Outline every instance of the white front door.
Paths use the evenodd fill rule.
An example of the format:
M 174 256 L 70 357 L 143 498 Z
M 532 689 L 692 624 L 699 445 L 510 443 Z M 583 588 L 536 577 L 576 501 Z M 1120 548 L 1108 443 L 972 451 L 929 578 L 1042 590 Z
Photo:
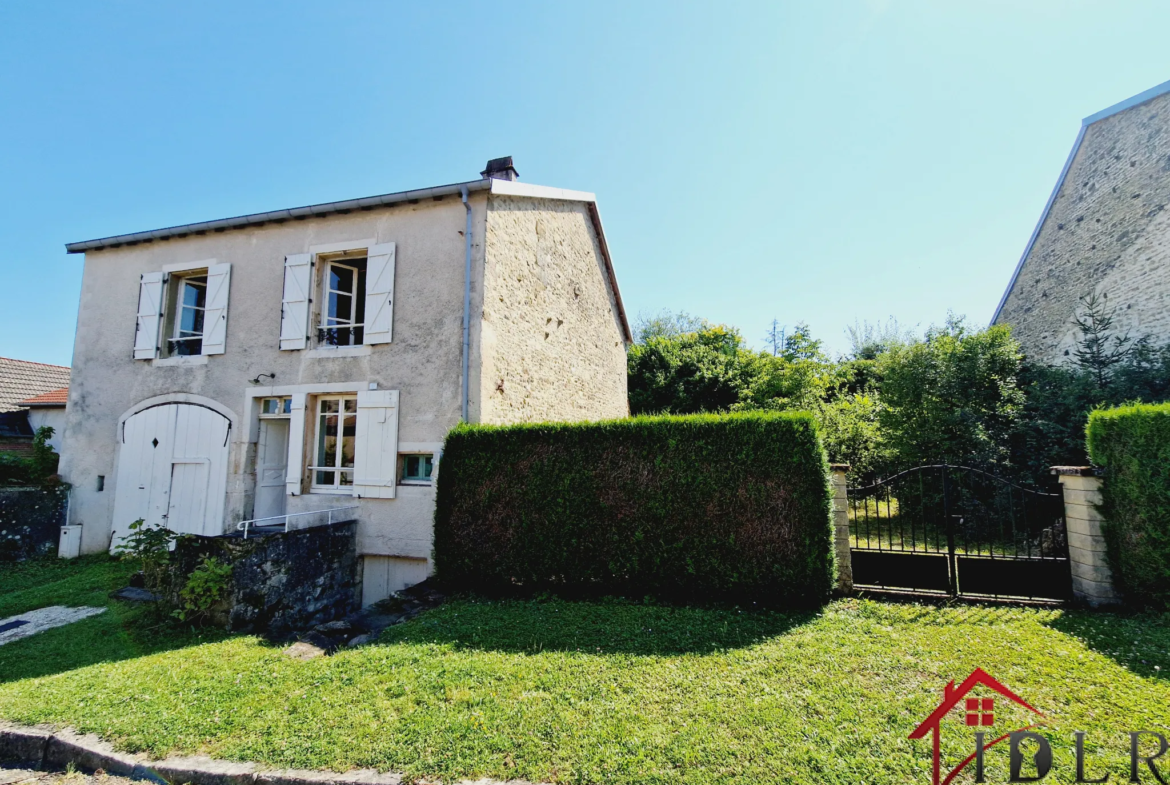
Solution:
M 230 420 L 213 410 L 196 404 L 168 403 L 147 408 L 125 419 L 121 432 L 115 491 L 112 547 L 116 546 L 129 530 L 129 524 L 140 518 L 151 526 L 163 526 L 179 533 L 203 535 L 222 535 L 226 490 Z
M 260 424 L 259 442 L 257 450 L 257 482 L 253 518 L 265 518 L 285 515 L 286 506 L 286 480 L 288 456 L 289 419 L 261 419 Z M 269 521 L 268 524 L 280 523 L 280 521 Z

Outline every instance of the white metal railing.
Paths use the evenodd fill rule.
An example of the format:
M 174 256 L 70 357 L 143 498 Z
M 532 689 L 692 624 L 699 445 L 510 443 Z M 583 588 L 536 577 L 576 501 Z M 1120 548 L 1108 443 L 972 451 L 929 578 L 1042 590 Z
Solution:
M 294 517 L 323 514 L 328 516 L 326 525 L 330 525 L 333 521 L 333 513 L 342 511 L 358 509 L 359 505 L 352 505 L 348 506 L 300 512 L 247 520 L 237 524 L 237 530 L 243 532 L 243 538 L 247 540 L 249 528 L 255 527 L 261 521 L 283 520 L 283 526 L 286 533 L 290 530 L 289 519 Z

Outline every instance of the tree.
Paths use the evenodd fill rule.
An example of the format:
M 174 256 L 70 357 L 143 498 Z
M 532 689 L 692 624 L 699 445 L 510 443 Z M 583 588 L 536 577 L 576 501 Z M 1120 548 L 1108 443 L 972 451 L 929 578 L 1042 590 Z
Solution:
M 690 333 L 696 333 L 712 326 L 707 320 L 692 316 L 683 311 L 675 312 L 664 310 L 657 314 L 648 316 L 640 313 L 636 321 L 634 331 L 635 342 L 639 344 L 645 344 L 652 338 L 672 338 Z
M 1116 309 L 1108 307 L 1106 294 L 1099 297 L 1095 292 L 1079 299 L 1084 311 L 1072 318 L 1081 333 L 1079 344 L 1073 353 L 1079 367 L 1090 373 L 1100 388 L 1104 388 L 1110 381 L 1115 367 L 1125 362 L 1144 340 L 1135 343 L 1127 331 L 1124 335 L 1114 335 L 1112 331 Z
M 1017 382 L 1022 360 L 1021 350 L 1005 325 L 971 331 L 961 318 L 950 316 L 945 326 L 929 329 L 923 342 L 893 347 L 878 358 L 883 406 L 878 416 L 896 466 L 904 468 L 923 463 L 970 463 L 986 466 L 1007 462 L 1009 437 L 1018 418 L 1023 397 Z
M 672 335 L 653 335 L 630 347 L 628 354 L 628 394 L 632 414 L 659 413 L 681 414 L 726 411 L 739 402 L 753 381 L 752 375 L 759 372 L 754 353 L 744 348 L 742 336 L 732 328 L 710 325 L 701 330 Z
M 786 327 L 779 324 L 778 320 L 774 318 L 769 328 L 764 337 L 764 341 L 766 346 L 770 347 L 772 356 L 778 356 L 785 343 L 785 335 Z

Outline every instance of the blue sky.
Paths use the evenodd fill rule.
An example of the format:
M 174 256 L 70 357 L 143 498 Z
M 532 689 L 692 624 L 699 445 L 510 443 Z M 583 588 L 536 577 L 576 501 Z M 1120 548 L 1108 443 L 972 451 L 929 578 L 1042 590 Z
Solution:
M 1085 116 L 1170 78 L 1170 4 L 1162 2 L 825 0 L 815 2 L 411 3 L 368 2 L 236 3 L 2 3 L 0 19 L 0 356 L 69 364 L 83 260 L 64 254 L 64 242 L 285 207 L 473 179 L 489 157 L 512 155 L 524 181 L 597 192 L 627 308 L 632 314 L 679 309 L 736 326 L 758 347 L 773 316 L 789 326 L 804 320 L 835 352 L 846 348 L 845 325 L 894 317 L 909 326 L 941 322 L 950 309 L 982 324 L 990 318 Z

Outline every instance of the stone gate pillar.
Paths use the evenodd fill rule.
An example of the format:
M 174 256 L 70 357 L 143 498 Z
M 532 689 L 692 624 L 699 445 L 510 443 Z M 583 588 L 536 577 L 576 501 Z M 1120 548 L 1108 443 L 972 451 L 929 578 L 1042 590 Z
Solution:
M 841 593 L 853 592 L 853 582 L 851 562 L 846 473 L 850 467 L 846 464 L 830 464 L 830 479 L 832 490 L 832 504 L 834 531 L 834 542 L 837 566 L 837 591 Z
M 1066 531 L 1068 540 L 1073 593 L 1074 598 L 1094 607 L 1116 603 L 1119 599 L 1113 585 L 1111 570 L 1107 560 L 1105 540 L 1102 531 L 1103 517 L 1097 507 L 1101 502 L 1101 479 L 1093 467 L 1056 466 L 1051 468 L 1063 487 Z

